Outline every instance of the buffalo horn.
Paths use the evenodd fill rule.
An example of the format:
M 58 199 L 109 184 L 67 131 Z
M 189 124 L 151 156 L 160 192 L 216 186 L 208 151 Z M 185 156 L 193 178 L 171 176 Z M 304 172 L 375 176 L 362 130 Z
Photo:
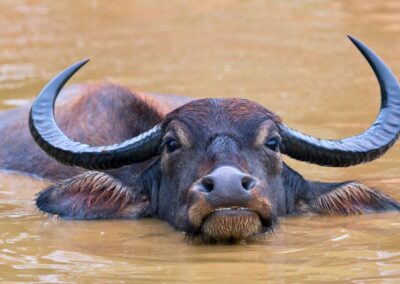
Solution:
M 55 101 L 58 95 L 65 84 L 88 60 L 82 60 L 69 67 L 54 78 L 46 85 L 34 102 L 31 108 L 29 119 L 29 127 L 32 135 L 37 144 L 51 157 L 64 164 L 73 166 L 77 166 L 89 169 L 103 170 L 122 167 L 122 166 L 144 161 L 158 154 L 158 151 L 162 136 L 161 126 L 157 125 L 146 132 L 120 143 L 107 146 L 92 146 L 74 141 L 69 138 L 61 131 L 56 122 L 54 114 Z
M 284 125 L 282 125 L 281 133 L 283 142 L 281 151 L 286 154 L 298 160 L 314 163 L 319 165 L 337 167 L 345 167 L 371 161 L 383 155 L 395 142 L 399 136 L 400 126 L 400 86 L 395 76 L 385 64 L 373 51 L 360 41 L 353 37 L 349 36 L 350 39 L 366 59 L 372 68 L 376 76 L 380 86 L 381 96 L 381 105 L 379 114 L 374 122 L 369 129 L 358 135 L 340 140 L 330 140 L 320 139 L 307 135 L 303 134 Z

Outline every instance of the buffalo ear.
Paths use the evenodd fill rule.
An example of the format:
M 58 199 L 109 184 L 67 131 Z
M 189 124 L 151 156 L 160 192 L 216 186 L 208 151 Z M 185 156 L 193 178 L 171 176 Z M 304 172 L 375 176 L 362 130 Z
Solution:
M 38 208 L 46 213 L 68 219 L 116 219 L 121 218 L 128 219 L 137 218 L 146 215 L 149 202 L 146 195 L 138 193 L 134 188 L 126 186 L 113 177 L 107 174 L 99 172 L 88 172 L 56 184 L 52 185 L 39 193 L 36 200 L 36 204 Z
M 361 214 L 373 212 L 387 211 L 391 210 L 400 211 L 400 203 L 388 196 L 359 182 L 348 182 L 339 184 L 335 187 L 331 187 L 332 183 L 329 190 L 321 190 L 319 195 L 314 195 L 312 192 L 313 198 L 298 206 L 299 211 L 313 212 L 318 214 L 329 215 L 344 215 Z M 318 192 L 314 185 L 310 188 Z M 317 183 L 322 187 L 323 187 L 323 183 Z

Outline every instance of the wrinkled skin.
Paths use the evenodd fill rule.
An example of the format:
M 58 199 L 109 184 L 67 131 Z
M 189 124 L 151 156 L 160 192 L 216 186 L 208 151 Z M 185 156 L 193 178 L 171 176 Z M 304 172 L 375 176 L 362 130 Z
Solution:
M 97 87 L 81 87 L 59 104 L 56 111 L 60 127 L 71 137 L 83 142 L 101 145 L 122 141 L 147 129 L 160 122 L 165 129 L 160 155 L 148 162 L 105 172 L 89 171 L 62 165 L 50 159 L 36 146 L 28 134 L 27 124 L 19 122 L 27 115 L 27 108 L 0 113 L 0 134 L 5 137 L 0 148 L 0 162 L 3 168 L 30 173 L 56 181 L 61 180 L 41 192 L 37 198 L 37 205 L 42 211 L 68 219 L 108 219 L 119 218 L 132 219 L 151 216 L 165 220 L 179 230 L 186 232 L 190 238 L 197 238 L 206 242 L 234 242 L 244 240 L 256 240 L 275 228 L 281 216 L 305 214 L 356 214 L 389 210 L 400 210 L 399 203 L 383 194 L 357 182 L 329 183 L 307 181 L 283 162 L 276 143 L 280 142 L 280 118 L 256 103 L 240 99 L 208 99 L 191 101 L 182 98 L 170 97 L 168 105 L 149 96 L 133 94 L 127 90 L 113 85 L 104 85 Z M 17 135 L 23 139 L 10 145 Z M 31 163 L 26 157 L 35 157 L 35 163 Z M 29 145 L 20 156 L 23 145 Z M 170 113 L 170 109 L 185 104 Z M 15 122 L 21 123 L 17 128 Z

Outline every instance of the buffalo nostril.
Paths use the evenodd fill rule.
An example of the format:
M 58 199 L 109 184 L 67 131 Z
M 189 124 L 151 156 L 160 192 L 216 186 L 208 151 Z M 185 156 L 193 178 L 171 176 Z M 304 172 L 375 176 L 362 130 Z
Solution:
M 252 178 L 248 176 L 244 176 L 246 177 L 243 177 L 241 182 L 242 186 L 245 190 L 249 190 L 253 188 L 256 184 L 256 183 L 255 179 Z
M 214 183 L 212 179 L 213 178 L 208 177 L 204 177 L 201 182 L 206 192 L 210 192 L 213 191 L 214 187 Z

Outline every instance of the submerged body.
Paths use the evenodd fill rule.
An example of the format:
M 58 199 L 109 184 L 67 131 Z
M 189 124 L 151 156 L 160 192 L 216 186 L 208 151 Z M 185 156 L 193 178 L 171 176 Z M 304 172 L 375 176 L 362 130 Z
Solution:
M 168 95 L 133 93 L 126 88 L 109 83 L 105 83 L 98 85 L 75 85 L 64 90 L 57 102 L 55 109 L 57 120 L 62 130 L 71 138 L 91 145 L 106 145 L 120 142 L 144 132 L 159 122 L 166 113 L 192 100 L 190 98 Z M 52 159 L 36 145 L 29 130 L 29 112 L 31 105 L 27 105 L 16 109 L 0 112 L 0 131 L 2 138 L 0 142 L 0 168 L 6 170 L 17 171 L 53 181 L 71 177 L 87 171 L 81 168 L 67 166 Z M 136 174 L 145 168 L 148 163 L 144 163 L 140 165 L 134 165 L 111 172 L 115 175 L 122 178 L 126 175 Z
M 277 115 L 254 102 L 241 99 L 211 99 L 193 100 L 175 97 L 135 94 L 126 89 L 114 85 L 84 86 L 75 89 L 75 94 L 65 96 L 56 107 L 57 125 L 54 119 L 52 107 L 61 87 L 85 62 L 77 63 L 52 80 L 35 101 L 30 114 L 28 107 L 0 114 L 0 134 L 5 137 L 0 148 L 0 165 L 7 169 L 25 172 L 53 180 L 68 179 L 52 185 L 38 195 L 37 206 L 45 212 L 70 219 L 132 218 L 152 216 L 165 220 L 191 237 L 199 237 L 205 241 L 232 241 L 257 239 L 275 228 L 281 216 L 304 214 L 355 214 L 388 210 L 400 210 L 400 203 L 363 184 L 356 182 L 326 183 L 306 180 L 282 161 L 281 152 L 303 161 L 332 166 L 348 166 L 376 159 L 392 146 L 399 134 L 400 125 L 391 121 L 400 111 L 400 89 L 396 80 L 386 66 L 367 48 L 360 43 L 355 42 L 376 72 L 382 91 L 383 106 L 376 122 L 365 133 L 338 141 L 317 139 L 297 132 L 285 126 Z M 48 158 L 44 152 L 55 159 Z

